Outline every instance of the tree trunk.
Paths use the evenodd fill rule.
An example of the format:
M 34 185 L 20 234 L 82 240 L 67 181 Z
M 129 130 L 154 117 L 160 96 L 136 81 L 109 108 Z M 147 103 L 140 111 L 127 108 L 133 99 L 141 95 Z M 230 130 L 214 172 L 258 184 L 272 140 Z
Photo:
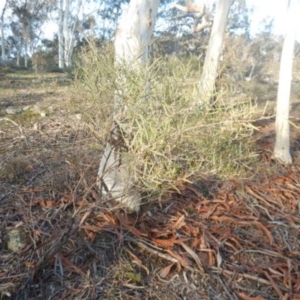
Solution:
M 19 38 L 19 41 L 17 43 L 17 57 L 16 64 L 19 68 L 20 65 L 20 61 L 21 49 L 21 42 Z
M 74 19 L 74 23 L 73 24 L 72 29 L 69 30 L 69 37 L 68 44 L 64 46 L 68 48 L 67 53 L 68 57 L 66 58 L 68 66 L 71 67 L 72 65 L 72 58 L 73 52 L 75 45 L 75 38 L 74 34 L 79 22 L 79 16 L 82 5 L 82 0 L 78 0 L 77 3 L 77 7 L 78 9 Z
M 4 16 L 7 4 L 7 1 L 6 1 L 2 11 L 1 18 L 1 41 L 2 53 L 1 57 L 2 55 L 2 60 L 5 60 L 6 59 L 5 48 L 5 43 L 4 26 Z
M 222 50 L 223 40 L 230 8 L 234 0 L 220 0 L 214 19 L 211 33 L 208 47 L 203 68 L 201 79 L 199 85 L 199 94 L 200 98 L 199 100 L 201 105 L 210 105 L 210 101 L 214 94 L 215 90 L 215 81 L 217 77 L 218 66 L 219 60 Z
M 28 42 L 26 39 L 24 42 L 24 64 L 25 68 L 28 68 Z
M 290 98 L 292 74 L 294 47 L 295 40 L 297 19 L 300 8 L 300 0 L 290 0 L 290 4 L 289 4 L 286 22 L 286 31 L 281 56 L 279 76 L 279 81 L 277 97 L 276 120 L 276 139 L 274 151 L 274 157 L 279 161 L 285 164 L 291 164 L 292 160 L 290 152 L 289 123 L 289 112 Z
M 64 0 L 60 0 L 59 11 L 59 15 L 58 34 L 58 63 L 59 69 L 63 69 L 64 67 L 64 43 L 63 34 L 64 20 L 63 1 Z
M 71 0 L 64 0 L 64 15 L 63 26 L 64 44 L 63 42 L 64 48 L 64 64 L 66 67 L 70 67 L 69 64 L 69 47 L 68 49 L 69 43 L 69 30 L 68 26 L 69 16 L 69 1 Z
M 114 99 L 114 126 L 110 138 L 100 162 L 98 177 L 101 191 L 103 196 L 116 200 L 129 211 L 138 211 L 141 203 L 141 195 L 136 186 L 136 181 L 129 172 L 128 167 L 121 152 L 124 151 L 123 135 L 129 132 L 123 117 L 126 112 L 126 108 L 119 94 L 126 92 L 126 86 L 128 83 L 126 77 L 119 72 L 117 75 L 117 81 L 124 87 L 121 92 L 116 89 Z M 115 66 L 118 71 L 122 67 L 139 72 L 141 67 L 147 65 L 148 55 L 148 47 L 155 23 L 159 4 L 159 0 L 131 0 L 127 10 L 122 16 L 119 27 L 116 31 L 115 42 Z

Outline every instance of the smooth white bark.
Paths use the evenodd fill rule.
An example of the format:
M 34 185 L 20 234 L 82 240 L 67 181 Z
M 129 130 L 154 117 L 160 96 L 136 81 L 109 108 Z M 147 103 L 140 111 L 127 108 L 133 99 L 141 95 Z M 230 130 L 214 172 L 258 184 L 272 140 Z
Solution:
M 58 63 L 59 69 L 63 69 L 64 67 L 64 40 L 63 36 L 64 18 L 64 9 L 63 11 L 64 2 L 63 0 L 59 0 L 59 15 L 58 34 Z
M 5 4 L 2 11 L 1 18 L 1 24 L 0 22 L 1 30 L 1 42 L 2 52 L 1 57 L 2 55 L 2 60 L 5 60 L 6 59 L 5 48 L 5 43 L 4 26 L 4 16 L 7 4 L 7 1 L 5 1 Z
M 222 48 L 227 21 L 229 13 L 233 0 L 220 0 L 217 9 L 214 19 L 211 33 L 208 47 L 203 68 L 202 73 L 201 79 L 199 85 L 199 89 L 200 99 L 198 104 L 202 105 L 205 104 L 209 105 L 209 103 L 215 91 L 215 81 L 217 77 L 219 59 L 222 52 Z
M 114 126 L 110 138 L 100 162 L 98 177 L 100 184 L 100 189 L 103 196 L 107 196 L 117 201 L 129 211 L 138 211 L 141 203 L 141 195 L 136 186 L 136 180 L 129 171 L 127 166 L 128 162 L 124 161 L 124 145 L 122 136 L 127 132 L 126 126 L 129 124 L 124 123 L 125 105 L 119 95 L 125 92 L 127 83 L 126 78 L 121 72 L 117 76 L 117 80 L 119 84 L 121 83 L 123 87 L 122 91 L 115 91 L 114 102 Z M 127 10 L 122 16 L 119 27 L 116 32 L 115 41 L 115 63 L 117 71 L 121 67 L 129 69 L 132 71 L 139 71 L 141 66 L 146 66 L 148 58 L 148 47 L 155 23 L 159 4 L 159 0 L 131 0 Z
M 292 163 L 292 158 L 290 153 L 289 120 L 289 111 L 291 87 L 293 61 L 295 37 L 296 33 L 296 26 L 300 8 L 300 0 L 290 0 L 290 4 L 288 10 L 286 22 L 286 31 L 281 56 L 279 76 L 279 81 L 277 98 L 276 119 L 276 139 L 274 151 L 274 157 L 281 162 L 285 164 L 289 164 Z
M 64 44 L 63 42 L 64 50 L 64 64 L 66 67 L 70 67 L 69 64 L 69 46 L 68 48 L 69 42 L 69 30 L 68 26 L 69 18 L 69 5 L 70 0 L 64 0 L 64 4 L 63 23 L 63 28 Z

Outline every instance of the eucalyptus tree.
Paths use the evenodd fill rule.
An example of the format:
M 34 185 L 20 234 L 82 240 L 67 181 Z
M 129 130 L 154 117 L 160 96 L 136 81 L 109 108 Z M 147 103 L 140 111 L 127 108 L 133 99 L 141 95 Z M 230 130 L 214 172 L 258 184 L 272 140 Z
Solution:
M 120 70 L 117 75 L 117 82 L 123 86 L 123 91 L 116 90 L 114 98 L 114 124 L 103 155 L 101 158 L 98 174 L 98 180 L 102 194 L 119 202 L 126 208 L 131 211 L 138 211 L 141 203 L 141 195 L 137 187 L 137 180 L 130 172 L 122 153 L 127 150 L 123 137 L 130 134 L 130 130 L 126 121 L 126 107 L 122 99 L 124 90 L 126 94 L 127 78 Z M 159 4 L 159 0 L 131 0 L 129 4 L 128 8 L 122 17 L 118 28 L 116 32 L 114 44 L 115 48 L 115 65 L 119 71 L 121 66 L 134 72 L 139 72 L 143 66 L 147 65 L 148 59 L 148 48 L 155 23 Z M 233 0 L 220 0 L 212 31 L 208 52 L 209 54 L 209 61 L 215 65 L 213 69 L 207 66 L 203 76 L 204 80 L 210 80 L 215 77 L 216 69 L 220 53 L 229 10 Z M 188 0 L 185 7 L 174 3 L 173 7 L 178 9 L 186 13 L 191 13 L 195 15 L 194 31 L 196 32 L 203 29 L 208 26 L 207 21 L 205 6 L 199 5 L 199 1 L 193 3 Z M 213 76 L 208 76 L 210 71 Z
M 28 55 L 29 51 L 33 52 L 36 45 L 42 32 L 42 26 L 48 18 L 48 14 L 51 9 L 53 9 L 54 0 L 8 0 L 8 4 L 12 10 L 12 22 L 17 23 L 18 30 L 21 34 L 20 41 L 24 48 L 25 68 L 28 64 Z
M 210 106 L 210 101 L 215 91 L 215 83 L 217 76 L 219 60 L 220 56 L 222 52 L 223 43 L 229 12 L 234 0 L 220 0 L 217 9 L 212 28 L 209 42 L 208 47 L 206 54 L 203 68 L 201 78 L 199 84 L 199 90 L 200 98 L 198 102 L 201 105 L 206 105 Z
M 289 120 L 289 110 L 293 63 L 294 48 L 298 16 L 300 9 L 300 0 L 290 0 L 287 12 L 285 34 L 281 56 L 279 76 L 279 81 L 277 97 L 276 120 L 275 126 L 276 128 L 276 139 L 274 151 L 274 157 L 281 162 L 285 164 L 289 164 L 292 163 L 292 158 L 290 153 Z
M 210 14 L 208 10 L 201 0 L 194 0 L 196 1 L 187 0 L 185 6 L 174 3 L 173 7 L 186 13 L 193 14 L 195 21 L 194 28 L 194 32 L 199 32 L 208 27 L 212 27 L 208 47 L 206 53 L 203 69 L 199 84 L 199 98 L 195 103 L 196 106 L 205 104 L 206 105 L 210 105 L 210 100 L 215 92 L 215 82 L 217 75 L 219 59 L 222 52 L 223 41 L 229 13 L 232 3 L 233 5 L 234 0 L 220 0 L 218 4 L 213 23 L 211 20 Z
M 20 61 L 22 46 L 23 42 L 22 27 L 20 23 L 18 22 L 11 22 L 10 24 L 11 30 L 13 34 L 12 36 L 8 37 L 8 41 L 10 45 L 10 48 L 15 50 L 16 62 L 17 66 L 20 66 Z
M 148 47 L 155 23 L 159 4 L 159 0 L 131 0 L 126 11 L 124 12 L 116 32 L 114 44 L 115 48 L 115 66 L 118 71 L 117 78 L 118 84 L 123 86 L 123 92 L 128 84 L 127 78 L 120 69 L 125 68 L 134 72 L 139 72 L 148 64 Z M 114 125 L 111 131 L 111 134 L 100 162 L 98 177 L 101 191 L 103 196 L 108 196 L 119 202 L 130 211 L 138 211 L 141 203 L 141 195 L 136 187 L 135 179 L 127 168 L 122 152 L 126 150 L 126 146 L 123 141 L 123 135 L 128 133 L 128 124 L 126 124 L 126 108 L 122 98 L 122 91 L 116 90 L 114 97 Z
M 2 8 L 1 17 L 0 25 L 1 33 L 1 55 L 3 60 L 5 60 L 6 56 L 5 51 L 5 43 L 4 26 L 4 17 L 7 6 L 7 0 L 4 0 L 4 4 Z

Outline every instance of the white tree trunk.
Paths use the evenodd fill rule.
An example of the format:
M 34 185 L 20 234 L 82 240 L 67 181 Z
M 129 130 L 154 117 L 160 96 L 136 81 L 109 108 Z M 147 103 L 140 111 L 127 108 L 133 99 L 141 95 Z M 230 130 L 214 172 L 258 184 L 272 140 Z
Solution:
M 123 144 L 122 134 L 126 133 L 126 125 L 121 117 L 124 116 L 125 106 L 120 97 L 120 91 L 115 91 L 114 102 L 114 127 L 110 138 L 100 162 L 98 177 L 100 184 L 100 189 L 103 196 L 106 196 L 117 201 L 129 211 L 138 211 L 141 203 L 141 195 L 136 186 L 136 181 L 129 172 L 125 162 L 121 160 L 122 156 L 121 151 Z M 115 64 L 118 70 L 120 66 L 139 71 L 140 67 L 147 64 L 149 43 L 155 23 L 159 4 L 159 0 L 131 0 L 127 10 L 123 15 L 116 33 L 114 45 L 115 45 Z M 126 79 L 120 72 L 117 76 L 117 81 L 121 82 L 126 92 Z
M 1 18 L 1 25 L 0 23 L 1 29 L 1 41 L 2 53 L 1 57 L 2 55 L 2 60 L 5 60 L 6 59 L 5 48 L 5 43 L 4 26 L 4 16 L 7 4 L 7 1 L 6 1 L 2 11 Z
M 211 33 L 208 47 L 206 55 L 201 78 L 199 86 L 199 90 L 200 98 L 199 100 L 201 105 L 204 104 L 208 105 L 215 91 L 215 81 L 217 77 L 218 66 L 219 60 L 222 50 L 223 40 L 230 8 L 234 0 L 220 0 L 217 9 L 214 19 Z
M 28 66 L 28 42 L 25 38 L 24 45 L 24 65 L 26 69 Z
M 16 64 L 19 68 L 20 65 L 20 61 L 21 49 L 21 44 L 20 37 L 17 43 L 17 57 Z
M 71 67 L 72 65 L 72 58 L 73 52 L 75 45 L 75 39 L 74 34 L 77 27 L 79 23 L 79 14 L 82 7 L 82 0 L 78 0 L 77 3 L 77 12 L 74 18 L 75 19 L 73 24 L 72 28 L 69 33 L 69 40 L 67 45 L 66 46 L 68 49 L 68 58 L 67 56 L 68 66 Z
M 69 16 L 69 4 L 70 0 L 64 0 L 64 12 L 63 16 L 64 18 L 63 22 L 63 26 L 64 44 L 63 42 L 64 48 L 64 64 L 66 67 L 70 67 L 69 64 L 69 47 L 68 49 L 69 41 L 69 30 L 68 26 Z
M 289 112 L 290 98 L 292 74 L 294 47 L 297 21 L 300 8 L 300 0 L 290 0 L 286 22 L 286 31 L 281 56 L 279 76 L 279 81 L 277 97 L 276 120 L 276 140 L 274 150 L 274 157 L 279 161 L 285 164 L 291 164 L 292 160 L 290 152 L 289 123 Z
M 58 34 L 58 63 L 59 69 L 63 69 L 64 67 L 64 40 L 63 36 L 64 20 L 64 15 L 63 4 L 64 4 L 63 0 L 60 0 L 59 3 L 59 15 Z
M 2 19 L 0 24 L 1 30 L 1 49 L 2 47 L 1 51 L 2 50 L 1 54 L 2 60 L 5 60 L 6 59 L 5 48 L 5 39 L 3 26 L 3 22 Z

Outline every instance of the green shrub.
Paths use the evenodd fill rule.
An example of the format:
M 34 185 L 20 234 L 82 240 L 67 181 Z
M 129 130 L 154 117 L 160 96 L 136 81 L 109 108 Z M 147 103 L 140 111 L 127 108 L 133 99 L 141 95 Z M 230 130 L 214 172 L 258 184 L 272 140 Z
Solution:
M 72 103 L 73 108 L 85 113 L 85 121 L 88 126 L 97 137 L 101 145 L 105 145 L 105 140 L 111 129 L 113 118 L 113 106 L 114 90 L 118 91 L 117 95 L 121 98 L 124 104 L 122 115 L 122 124 L 126 126 L 126 133 L 123 138 L 129 151 L 123 154 L 131 173 L 139 180 L 141 190 L 150 193 L 161 193 L 171 188 L 176 188 L 180 182 L 192 180 L 198 176 L 215 175 L 220 178 L 229 177 L 245 174 L 255 157 L 252 151 L 251 142 L 252 128 L 249 124 L 253 110 L 250 103 L 234 103 L 227 101 L 230 105 L 214 109 L 205 109 L 200 106 L 197 92 L 198 80 L 200 74 L 193 71 L 194 61 L 190 64 L 186 60 L 183 64 L 179 59 L 168 61 L 161 59 L 154 62 L 145 72 L 135 73 L 124 69 L 115 71 L 112 52 L 100 53 L 94 48 L 84 50 L 79 56 L 75 71 L 75 81 L 73 89 L 77 96 L 77 100 Z M 115 72 L 121 72 L 123 79 L 127 84 L 117 82 Z

